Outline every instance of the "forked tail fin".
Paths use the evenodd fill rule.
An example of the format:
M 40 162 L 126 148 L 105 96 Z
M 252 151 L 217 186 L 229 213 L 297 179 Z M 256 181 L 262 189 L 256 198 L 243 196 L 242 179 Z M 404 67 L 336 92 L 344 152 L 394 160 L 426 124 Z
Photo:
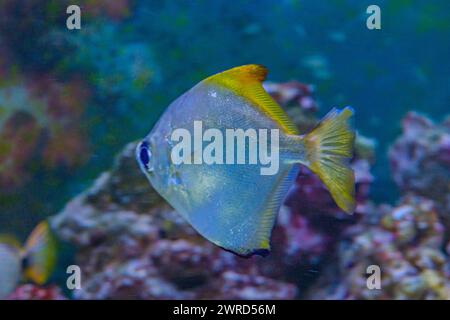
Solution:
M 355 208 L 355 201 L 354 172 L 349 166 L 348 162 L 353 155 L 354 134 L 349 125 L 349 119 L 353 114 L 352 108 L 347 107 L 342 110 L 332 109 L 310 133 L 305 136 L 305 143 L 308 163 L 311 170 L 320 177 L 331 193 L 332 197 L 340 208 L 348 213 L 353 213 Z

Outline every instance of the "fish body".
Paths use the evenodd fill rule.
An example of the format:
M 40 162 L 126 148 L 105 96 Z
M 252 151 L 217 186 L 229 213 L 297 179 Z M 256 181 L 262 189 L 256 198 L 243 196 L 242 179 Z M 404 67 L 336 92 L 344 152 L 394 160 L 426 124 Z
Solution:
M 206 79 L 198 84 L 174 101 L 166 110 L 152 130 L 136 149 L 139 165 L 154 187 L 200 234 L 219 246 L 240 255 L 247 256 L 254 253 L 267 254 L 270 248 L 270 235 L 281 203 L 298 172 L 300 163 L 313 167 L 311 150 L 319 140 L 308 142 L 308 139 L 298 135 L 297 129 L 277 104 L 264 90 L 261 83 L 265 79 L 267 71 L 264 67 L 257 65 L 248 65 L 229 70 Z M 201 121 L 202 132 L 207 132 L 209 128 L 220 132 L 223 140 L 227 140 L 227 129 L 254 130 L 258 133 L 266 129 L 267 145 L 276 145 L 270 152 L 278 154 L 275 173 L 265 175 L 260 173 L 268 166 L 260 163 L 244 164 L 236 162 L 237 146 L 227 150 L 228 141 L 223 141 L 221 149 L 222 157 L 215 163 L 206 163 L 202 159 L 202 151 L 208 143 L 195 141 L 196 122 Z M 194 139 L 190 163 L 174 163 L 172 153 L 174 145 L 172 134 L 178 127 L 187 130 Z M 245 146 L 245 159 L 251 159 L 251 151 L 250 145 L 255 136 L 249 136 Z M 352 134 L 348 131 L 344 158 L 350 155 L 347 145 L 352 143 Z M 232 149 L 235 156 L 233 163 L 225 163 L 226 155 Z M 350 203 L 346 209 L 352 211 L 354 204 Z M 344 116 L 351 115 L 350 109 L 346 109 Z M 353 173 L 348 168 L 351 181 Z M 335 111 L 333 117 L 340 113 Z
M 9 245 L 5 243 L 0 243 L 0 299 L 4 299 L 15 289 L 21 278 L 21 263 L 20 252 L 18 248 Z

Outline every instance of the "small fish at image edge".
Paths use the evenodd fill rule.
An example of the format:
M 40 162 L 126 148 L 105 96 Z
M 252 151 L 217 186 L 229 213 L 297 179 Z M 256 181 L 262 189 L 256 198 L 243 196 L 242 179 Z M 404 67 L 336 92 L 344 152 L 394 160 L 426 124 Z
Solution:
M 6 235 L 0 236 L 0 299 L 5 299 L 17 286 L 22 281 L 30 281 L 39 285 L 45 284 L 53 272 L 56 264 L 57 256 L 57 245 L 56 240 L 50 229 L 48 221 L 43 221 L 36 226 L 29 236 L 23 248 L 19 241 L 13 237 Z

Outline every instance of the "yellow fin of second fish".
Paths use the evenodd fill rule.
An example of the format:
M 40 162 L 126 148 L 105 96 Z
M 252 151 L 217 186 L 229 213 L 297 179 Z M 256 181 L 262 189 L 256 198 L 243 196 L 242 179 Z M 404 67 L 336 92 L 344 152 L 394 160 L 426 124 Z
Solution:
M 9 246 L 19 250 L 19 251 L 22 250 L 21 244 L 19 240 L 14 236 L 10 234 L 1 234 L 0 237 L 0 243 L 5 244 Z
M 25 250 L 25 256 L 29 262 L 29 266 L 24 271 L 26 278 L 30 279 L 37 284 L 41 285 L 45 283 L 53 272 L 57 258 L 57 248 L 56 240 L 51 232 L 49 223 L 47 221 L 43 221 L 36 226 L 27 240 L 24 250 Z
M 269 117 L 278 123 L 283 130 L 289 134 L 298 134 L 297 128 L 285 112 L 263 88 L 262 83 L 266 78 L 268 71 L 264 66 L 254 64 L 250 64 L 230 69 L 207 78 L 205 81 L 209 83 L 213 83 L 217 85 L 223 86 L 231 90 L 237 94 L 251 101 L 265 113 Z

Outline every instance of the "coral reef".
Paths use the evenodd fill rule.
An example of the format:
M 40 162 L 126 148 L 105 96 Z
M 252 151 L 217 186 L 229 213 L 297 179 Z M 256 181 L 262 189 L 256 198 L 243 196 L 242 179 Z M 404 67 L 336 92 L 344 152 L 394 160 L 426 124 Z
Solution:
M 79 123 L 83 112 L 83 105 L 87 98 L 88 93 L 82 84 L 75 82 L 64 84 L 58 84 L 45 76 L 28 83 L 20 82 L 0 87 L 0 189 L 4 192 L 10 192 L 26 184 L 33 169 L 40 163 L 50 168 L 64 166 L 69 168 L 81 164 L 85 159 L 87 146 Z
M 330 264 L 324 271 L 324 275 L 310 288 L 306 297 L 312 299 L 450 299 L 450 289 L 448 252 L 441 250 L 445 240 L 445 229 L 439 218 L 434 201 L 416 196 L 410 196 L 402 199 L 397 207 L 382 206 L 374 208 L 372 214 L 365 216 L 360 223 L 345 230 L 334 257 L 335 263 Z M 381 288 L 369 290 L 366 283 L 368 276 L 367 268 L 372 265 L 380 266 L 381 275 Z
M 25 284 L 18 287 L 8 298 L 10 300 L 65 300 L 67 299 L 62 293 L 60 288 L 56 286 L 41 287 L 31 284 Z
M 417 194 L 435 200 L 440 206 L 440 211 L 449 218 L 450 205 L 450 118 L 448 118 L 441 124 L 436 125 L 429 119 L 417 113 L 409 112 L 403 120 L 403 133 L 391 147 L 389 153 L 390 160 L 394 179 L 402 191 Z

